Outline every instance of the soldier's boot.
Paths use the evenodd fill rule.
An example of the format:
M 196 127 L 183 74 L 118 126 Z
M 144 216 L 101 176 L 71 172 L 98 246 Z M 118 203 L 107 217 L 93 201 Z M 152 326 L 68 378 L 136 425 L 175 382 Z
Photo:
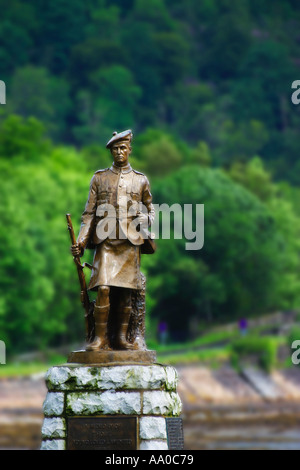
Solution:
M 117 333 L 116 344 L 118 348 L 123 350 L 134 349 L 134 347 L 132 343 L 128 342 L 127 338 L 128 326 L 131 313 L 131 307 L 126 306 L 128 307 L 124 307 L 119 310 L 118 321 L 118 329 Z
M 108 320 L 110 305 L 100 306 L 95 305 L 94 309 L 95 331 L 95 336 L 93 341 L 87 345 L 86 350 L 90 351 L 97 350 L 105 350 L 110 349 L 109 345 L 108 336 L 108 330 L 107 328 L 108 324 Z

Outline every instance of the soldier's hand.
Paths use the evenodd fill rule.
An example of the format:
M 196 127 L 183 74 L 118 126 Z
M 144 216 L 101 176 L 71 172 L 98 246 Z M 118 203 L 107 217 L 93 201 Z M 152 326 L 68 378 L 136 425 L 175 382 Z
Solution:
M 137 217 L 138 215 L 138 220 L 142 227 L 146 228 L 148 225 L 148 214 L 142 213 L 143 212 L 138 212 Z
M 83 255 L 83 251 L 81 246 L 79 244 L 75 244 L 71 246 L 71 252 L 73 256 L 81 256 Z

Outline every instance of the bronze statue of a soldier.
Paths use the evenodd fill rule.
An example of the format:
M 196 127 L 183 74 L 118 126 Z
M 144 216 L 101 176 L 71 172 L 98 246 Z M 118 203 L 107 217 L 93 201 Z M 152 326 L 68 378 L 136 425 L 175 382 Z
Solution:
M 98 292 L 94 306 L 94 334 L 92 340 L 86 345 L 86 350 L 90 351 L 110 349 L 137 349 L 142 348 L 138 341 L 130 342 L 128 338 L 130 319 L 137 297 L 137 293 L 143 289 L 143 276 L 140 270 L 141 253 L 152 253 L 155 249 L 148 230 L 154 219 L 154 211 L 149 182 L 144 174 L 132 169 L 128 160 L 131 152 L 132 130 L 128 130 L 119 133 L 114 132 L 106 147 L 110 150 L 113 157 L 112 167 L 97 171 L 91 180 L 89 195 L 82 217 L 82 221 L 77 241 L 72 245 L 71 250 L 74 257 L 82 256 L 86 248 L 95 249 L 91 276 L 88 289 Z

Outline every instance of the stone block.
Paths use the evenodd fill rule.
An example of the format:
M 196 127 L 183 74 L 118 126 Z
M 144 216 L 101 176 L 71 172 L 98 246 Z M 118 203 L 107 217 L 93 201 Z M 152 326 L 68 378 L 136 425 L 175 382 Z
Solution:
M 175 368 L 170 366 L 166 366 L 165 368 L 166 374 L 166 390 L 171 391 L 175 391 L 177 390 L 178 380 L 178 374 Z
M 139 426 L 140 430 L 140 439 L 167 439 L 166 422 L 165 418 L 161 417 L 155 417 L 151 416 L 147 417 L 145 416 L 140 418 Z
M 109 366 L 102 367 L 66 366 L 61 366 L 53 367 L 46 373 L 46 381 L 48 390 L 57 391 L 73 391 L 85 389 L 86 390 L 128 390 L 143 389 L 158 390 L 162 389 L 171 391 L 175 391 L 178 383 L 178 378 L 176 370 L 173 367 L 154 364 L 149 366 L 135 365 Z
M 179 395 L 175 392 L 155 391 L 146 391 L 143 395 L 143 414 L 150 415 L 177 416 L 179 416 L 182 407 L 181 402 Z
M 76 392 L 67 394 L 66 405 L 66 410 L 67 414 L 87 415 L 91 415 L 99 413 L 102 413 L 103 409 L 101 397 L 101 393 L 79 392 Z
M 126 414 L 124 415 L 141 414 L 141 397 L 139 392 L 119 392 L 107 391 L 102 394 L 103 406 L 103 413 L 106 414 Z
M 129 415 L 134 414 L 139 414 L 141 411 L 141 404 L 140 393 L 136 392 L 117 392 L 108 390 L 108 391 L 95 393 L 89 392 L 81 392 L 69 393 L 67 396 L 67 414 L 83 415 L 106 414 L 125 414 Z
M 61 416 L 64 410 L 64 394 L 61 392 L 48 392 L 46 396 L 46 398 L 43 404 L 43 409 L 45 417 L 46 416 Z
M 58 440 L 44 440 L 41 445 L 40 449 L 43 450 L 52 450 L 56 451 L 61 450 L 66 450 L 66 445 L 65 440 L 60 440 L 56 439 Z
M 65 438 L 66 434 L 66 428 L 65 419 L 56 417 L 52 417 L 54 418 L 46 418 L 44 419 L 42 428 L 41 432 L 42 434 L 42 438 Z
M 63 390 L 67 388 L 65 384 L 69 380 L 70 376 L 70 371 L 68 367 L 51 367 L 47 372 L 45 376 L 45 378 L 48 390 Z

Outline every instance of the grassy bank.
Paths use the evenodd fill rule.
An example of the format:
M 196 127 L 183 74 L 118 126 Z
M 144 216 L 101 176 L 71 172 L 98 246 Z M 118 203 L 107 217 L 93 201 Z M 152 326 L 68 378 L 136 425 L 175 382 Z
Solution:
M 189 342 L 160 344 L 154 341 L 147 341 L 148 348 L 157 351 L 157 362 L 164 364 L 175 365 L 184 365 L 200 363 L 209 367 L 215 368 L 219 367 L 226 362 L 229 363 L 238 370 L 241 364 L 247 362 L 254 363 L 268 371 L 275 367 L 287 367 L 291 365 L 290 357 L 279 360 L 279 347 L 290 344 L 290 335 L 266 335 L 261 331 L 256 331 L 243 337 L 236 331 L 223 331 L 210 332 Z M 67 359 L 67 355 L 55 354 L 48 354 L 44 360 L 24 361 L 16 359 L 8 360 L 6 365 L 0 365 L 0 378 L 8 377 L 25 376 L 46 372 L 49 367 L 66 363 Z

